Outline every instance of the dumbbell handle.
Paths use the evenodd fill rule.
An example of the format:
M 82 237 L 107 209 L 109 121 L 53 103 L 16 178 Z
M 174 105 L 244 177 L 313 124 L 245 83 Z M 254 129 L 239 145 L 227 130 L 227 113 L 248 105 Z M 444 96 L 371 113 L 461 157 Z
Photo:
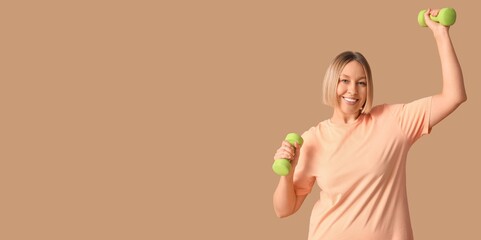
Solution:
M 452 8 L 442 8 L 437 15 L 438 16 L 430 16 L 430 19 L 441 24 L 445 26 L 450 26 L 454 24 L 456 20 L 456 11 Z M 427 27 L 427 25 L 425 22 L 424 15 L 427 10 L 421 10 L 418 15 L 418 21 L 419 25 L 423 27 Z
M 291 169 L 291 164 L 289 160 L 287 159 L 276 159 L 273 164 L 272 168 L 275 173 L 280 176 L 284 176 L 288 175 Z M 296 142 L 300 145 L 304 144 L 303 143 L 303 140 L 301 136 L 295 133 L 290 133 L 286 136 L 285 140 L 289 142 L 290 144 L 294 146 Z

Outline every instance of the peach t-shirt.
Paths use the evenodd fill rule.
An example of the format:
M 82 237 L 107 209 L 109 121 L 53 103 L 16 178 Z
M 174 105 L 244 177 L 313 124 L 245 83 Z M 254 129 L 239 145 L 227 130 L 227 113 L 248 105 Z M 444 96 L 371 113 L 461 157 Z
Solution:
M 309 240 L 357 240 L 361 239 L 374 240 L 412 240 L 413 236 L 409 213 L 406 186 L 406 160 L 409 150 L 413 143 L 423 135 L 430 132 L 429 120 L 431 104 L 431 96 L 405 104 L 381 105 L 373 108 L 370 114 L 363 114 L 355 121 L 349 124 L 336 124 L 327 119 L 302 134 L 304 141 L 294 175 L 294 187 L 297 195 L 305 195 L 311 192 L 314 182 L 320 187 L 320 197 L 312 209 L 309 230 Z

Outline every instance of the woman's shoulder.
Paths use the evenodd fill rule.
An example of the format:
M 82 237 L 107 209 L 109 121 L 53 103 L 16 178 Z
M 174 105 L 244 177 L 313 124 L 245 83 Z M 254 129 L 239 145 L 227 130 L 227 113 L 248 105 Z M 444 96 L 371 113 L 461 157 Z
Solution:
M 321 126 L 322 125 L 324 121 L 322 121 L 318 123 L 317 124 L 310 127 L 306 130 L 304 132 L 302 135 L 304 136 L 304 135 L 308 136 L 309 135 L 313 135 L 320 130 Z
M 418 99 L 405 103 L 394 103 L 388 104 L 386 103 L 378 105 L 372 108 L 370 114 L 378 115 L 381 114 L 389 112 L 394 113 L 401 111 L 404 108 L 415 107 L 419 105 L 424 105 L 428 104 L 431 100 L 431 97 L 427 97 Z
M 370 115 L 375 116 L 379 116 L 384 114 L 393 113 L 395 112 L 402 107 L 402 104 L 392 104 L 382 103 L 384 104 L 380 104 L 373 107 L 370 112 Z
M 325 128 L 328 121 L 327 119 L 325 120 L 323 120 L 314 125 L 310 127 L 302 133 L 302 137 L 305 139 L 310 139 L 314 138 L 315 139 L 319 137 L 321 132 L 323 131 L 323 128 Z

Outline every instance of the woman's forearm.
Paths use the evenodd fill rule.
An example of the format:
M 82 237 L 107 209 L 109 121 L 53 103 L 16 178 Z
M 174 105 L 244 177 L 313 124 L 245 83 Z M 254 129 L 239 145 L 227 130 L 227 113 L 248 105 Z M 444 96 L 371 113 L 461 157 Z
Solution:
M 296 207 L 297 197 L 295 193 L 292 172 L 289 175 L 281 177 L 274 193 L 273 200 L 274 209 L 278 217 L 286 217 L 292 214 L 296 211 Z
M 445 98 L 449 99 L 454 104 L 459 104 L 465 101 L 467 97 L 465 89 L 463 76 L 462 72 L 461 67 L 458 61 L 448 30 L 435 33 L 435 37 L 441 62 L 442 72 L 442 90 L 441 95 Z

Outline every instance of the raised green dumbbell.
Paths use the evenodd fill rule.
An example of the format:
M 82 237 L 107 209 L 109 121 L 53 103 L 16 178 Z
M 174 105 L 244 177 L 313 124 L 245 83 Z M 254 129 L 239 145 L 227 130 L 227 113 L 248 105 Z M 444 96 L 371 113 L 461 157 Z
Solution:
M 442 8 L 439 12 L 437 16 L 430 16 L 431 20 L 438 22 L 443 25 L 446 26 L 450 26 L 454 24 L 456 20 L 456 13 L 454 9 L 452 8 Z M 418 21 L 419 25 L 423 27 L 427 27 L 426 23 L 425 22 L 424 15 L 427 10 L 421 10 L 418 15 Z
M 288 175 L 291 169 L 291 164 L 289 160 L 287 159 L 276 159 L 273 164 L 272 168 L 275 173 L 280 176 L 284 176 Z M 296 141 L 299 145 L 303 145 L 303 140 L 301 136 L 295 133 L 290 133 L 286 136 L 285 140 L 289 142 L 291 145 L 295 146 Z

